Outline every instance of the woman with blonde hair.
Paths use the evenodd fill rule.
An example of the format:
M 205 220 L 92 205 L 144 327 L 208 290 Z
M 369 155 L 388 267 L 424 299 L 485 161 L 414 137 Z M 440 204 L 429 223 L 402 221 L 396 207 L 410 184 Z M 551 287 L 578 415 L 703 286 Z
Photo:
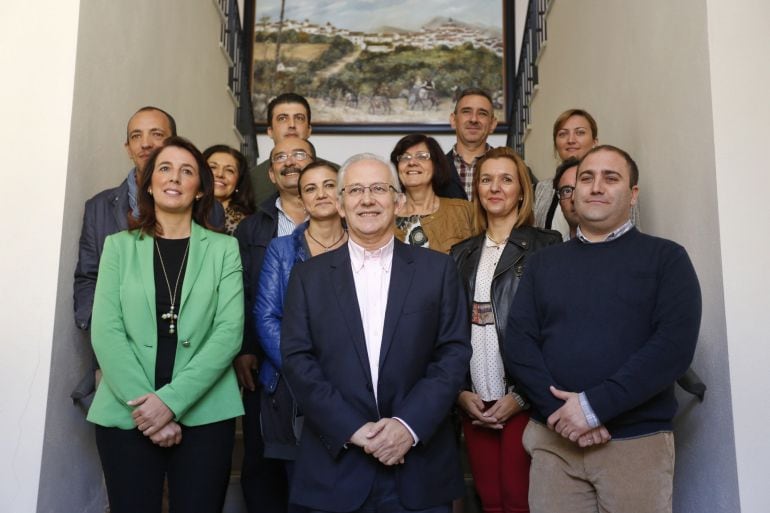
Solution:
M 499 147 L 491 150 L 478 161 L 474 171 L 472 191 L 476 228 L 481 234 L 468 239 L 453 247 L 451 253 L 455 260 L 466 292 L 471 313 L 471 341 L 473 350 L 467 389 L 460 392 L 457 401 L 462 413 L 464 431 L 472 474 L 485 513 L 527 512 L 529 458 L 522 445 L 522 435 L 529 418 L 527 401 L 503 367 L 501 347 L 510 308 L 528 257 L 543 247 L 562 242 L 558 232 L 533 227 L 533 195 L 528 170 L 521 158 L 509 147 Z

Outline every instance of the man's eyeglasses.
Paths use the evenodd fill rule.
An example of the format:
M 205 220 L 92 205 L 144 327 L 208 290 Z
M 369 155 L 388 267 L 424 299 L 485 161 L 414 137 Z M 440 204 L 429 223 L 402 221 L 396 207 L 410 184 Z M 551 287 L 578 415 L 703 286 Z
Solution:
M 561 200 L 563 200 L 571 198 L 576 187 L 567 185 L 559 188 L 556 192 L 557 197 Z
M 426 151 L 418 151 L 413 155 L 409 153 L 405 153 L 398 156 L 397 159 L 398 162 L 408 162 L 414 159 L 421 161 L 426 161 L 430 159 L 430 153 Z
M 310 157 L 309 153 L 301 150 L 297 150 L 289 153 L 279 153 L 275 155 L 271 159 L 273 163 L 281 163 L 286 161 L 290 156 L 294 158 L 295 161 L 303 161 Z
M 370 193 L 375 196 L 383 196 L 391 191 L 397 192 L 394 186 L 387 183 L 374 183 L 368 186 L 365 186 L 361 184 L 352 184 L 342 188 L 342 192 L 353 198 L 362 196 L 365 190 L 369 190 Z

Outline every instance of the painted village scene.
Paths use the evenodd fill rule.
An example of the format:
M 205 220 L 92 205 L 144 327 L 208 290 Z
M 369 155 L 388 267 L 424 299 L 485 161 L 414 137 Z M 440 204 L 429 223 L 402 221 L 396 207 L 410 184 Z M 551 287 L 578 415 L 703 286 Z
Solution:
M 450 1 L 436 0 L 383 2 L 368 0 L 321 2 L 314 0 L 258 0 L 254 50 L 252 100 L 256 123 L 265 124 L 267 103 L 280 93 L 293 91 L 309 99 L 313 114 L 312 124 L 446 124 L 457 94 L 465 87 L 476 86 L 490 91 L 494 99 L 497 119 L 505 120 L 503 57 L 504 53 L 502 2 L 489 0 L 462 5 Z

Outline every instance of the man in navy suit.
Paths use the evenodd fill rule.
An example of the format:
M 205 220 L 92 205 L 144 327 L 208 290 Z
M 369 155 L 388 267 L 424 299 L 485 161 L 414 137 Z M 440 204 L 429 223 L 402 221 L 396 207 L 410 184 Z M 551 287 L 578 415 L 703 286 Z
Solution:
M 452 500 L 463 496 L 463 481 L 455 437 L 448 415 L 467 374 L 471 351 L 467 310 L 453 260 L 440 253 L 403 244 L 393 238 L 394 217 L 404 202 L 395 168 L 386 160 L 369 153 L 352 156 L 339 171 L 337 207 L 349 226 L 349 244 L 295 266 L 287 290 L 281 340 L 284 374 L 306 418 L 292 484 L 290 502 L 313 510 L 335 512 L 368 511 L 449 513 Z

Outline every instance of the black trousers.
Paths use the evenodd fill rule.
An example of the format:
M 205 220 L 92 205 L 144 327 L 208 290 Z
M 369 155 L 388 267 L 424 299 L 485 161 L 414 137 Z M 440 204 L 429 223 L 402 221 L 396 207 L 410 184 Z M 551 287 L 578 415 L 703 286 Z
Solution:
M 260 407 L 261 385 L 253 392 L 243 389 L 243 402 L 245 413 L 243 420 L 244 454 L 241 475 L 241 485 L 248 513 L 286 513 L 288 505 L 288 483 L 283 463 L 279 460 L 264 457 L 264 444 L 261 431 L 260 418 Z
M 162 448 L 154 444 L 137 429 L 126 430 L 96 426 L 96 441 L 105 478 L 111 513 L 152 513 L 161 511 L 164 477 L 168 479 L 170 510 L 176 513 L 220 513 L 223 507 L 230 475 L 231 461 L 234 441 L 235 419 L 228 420 L 192 427 L 182 426 L 182 443 L 169 448 Z

